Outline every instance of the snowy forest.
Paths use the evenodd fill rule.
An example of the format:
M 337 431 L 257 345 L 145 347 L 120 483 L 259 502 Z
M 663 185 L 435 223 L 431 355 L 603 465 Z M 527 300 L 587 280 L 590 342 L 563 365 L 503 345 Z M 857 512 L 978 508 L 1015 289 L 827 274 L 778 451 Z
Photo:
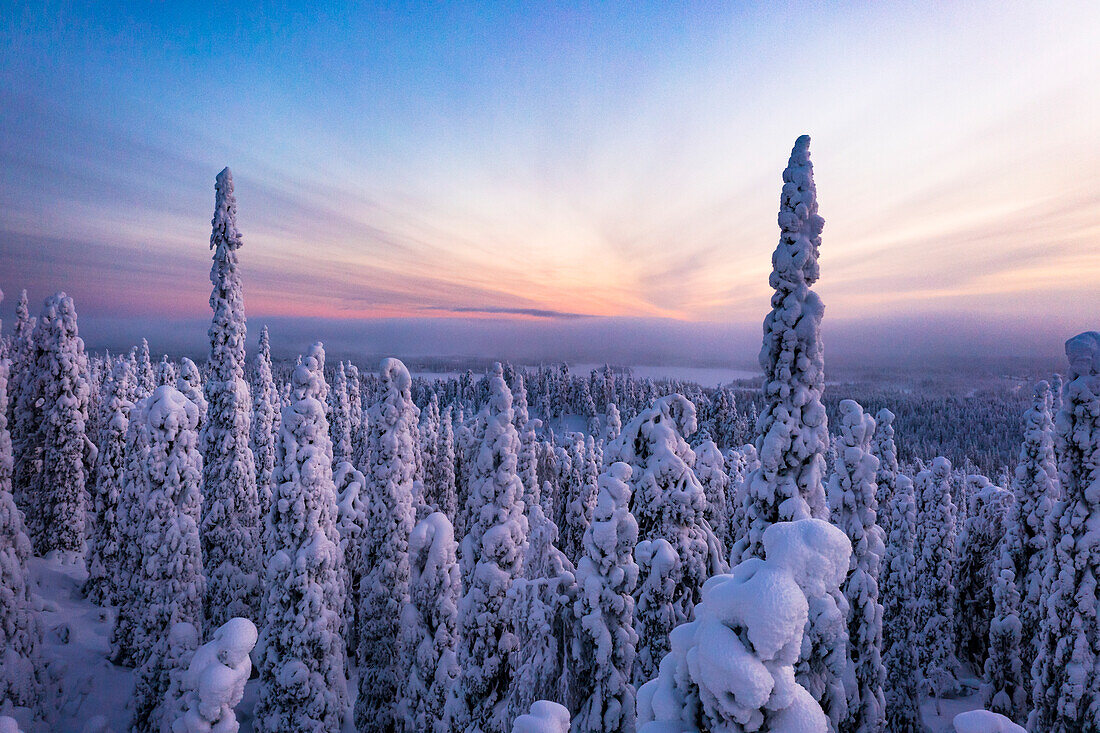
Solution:
M 822 231 L 808 142 L 797 139 L 781 181 L 778 227 L 759 360 L 762 377 L 715 386 L 635 376 L 629 367 L 495 364 L 487 372 L 418 376 L 393 357 L 372 365 L 329 360 L 320 341 L 292 361 L 272 359 L 269 333 L 245 328 L 246 273 L 230 169 L 215 178 L 208 354 L 201 358 L 155 358 L 145 340 L 124 354 L 86 352 L 73 299 L 59 291 L 34 314 L 24 291 L 0 350 L 0 733 L 54 731 L 171 733 L 303 731 L 545 733 L 1100 732 L 1100 333 L 1066 334 L 1064 374 L 975 390 L 966 396 L 869 384 L 826 383 L 818 260 Z

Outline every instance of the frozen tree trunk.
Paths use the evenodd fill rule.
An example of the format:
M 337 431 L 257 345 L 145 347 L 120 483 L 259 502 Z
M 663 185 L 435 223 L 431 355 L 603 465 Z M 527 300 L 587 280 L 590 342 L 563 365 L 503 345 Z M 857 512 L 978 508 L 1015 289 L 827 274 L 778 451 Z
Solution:
M 460 637 L 459 656 L 461 674 L 447 705 L 449 719 L 456 730 L 502 733 L 507 730 L 507 702 L 511 681 L 512 659 L 517 643 L 506 599 L 511 583 L 521 575 L 523 548 L 527 541 L 528 526 L 522 498 L 523 487 L 516 473 L 519 439 L 513 424 L 512 395 L 503 378 L 502 367 L 497 363 L 492 374 L 484 435 L 477 452 L 468 500 L 469 528 L 461 544 L 461 565 L 465 591 L 459 610 Z
M 1045 565 L 1044 585 L 1048 594 L 1040 621 L 1040 644 L 1032 671 L 1033 708 L 1028 718 L 1029 730 L 1053 733 L 1100 729 L 1100 608 L 1096 583 L 1100 575 L 1100 531 L 1097 524 L 1100 513 L 1100 332 L 1086 332 L 1066 341 L 1066 353 L 1070 368 L 1057 417 L 1056 448 L 1062 498 L 1056 502 L 1046 524 L 1050 547 Z
M 208 405 L 208 421 L 203 433 L 204 456 L 202 523 L 203 557 L 208 576 L 205 610 L 207 628 L 214 628 L 234 617 L 254 618 L 257 610 L 261 525 L 254 458 L 249 443 L 251 424 L 251 398 L 244 372 L 246 330 L 243 297 L 237 259 L 242 240 L 236 224 L 236 204 L 231 173 L 227 167 L 216 177 L 216 201 L 210 245 L 214 253 L 210 278 L 213 288 L 209 301 L 214 315 L 208 332 L 211 346 L 208 365 L 211 371 L 203 389 Z
M 458 600 L 461 591 L 457 558 L 457 546 L 450 521 L 442 512 L 435 512 L 416 525 L 409 538 L 410 578 L 410 602 L 403 608 L 402 631 L 403 652 L 410 665 L 398 716 L 407 731 L 430 731 L 434 733 L 449 733 L 445 712 L 446 699 L 459 674 L 456 652 Z
M 764 409 L 758 418 L 756 447 L 762 466 L 751 476 L 747 500 L 749 533 L 735 550 L 735 560 L 762 555 L 762 534 L 773 522 L 828 517 L 823 481 L 829 438 L 826 413 L 821 400 L 824 387 L 824 361 L 820 330 L 824 307 L 818 295 L 810 289 L 819 277 L 818 253 L 824 221 L 819 215 L 809 149 L 810 137 L 803 135 L 797 139 L 784 175 L 778 222 L 782 233 L 774 255 L 770 283 L 774 290 L 771 302 L 772 309 L 764 321 L 760 364 L 764 372 Z
M 848 665 L 853 679 L 847 690 L 847 717 L 840 722 L 840 730 L 855 733 L 874 733 L 881 730 L 885 705 L 884 695 L 885 671 L 881 659 L 883 610 L 879 598 L 879 580 L 880 564 L 885 551 L 883 533 L 877 522 L 876 478 L 880 463 L 871 451 L 876 422 L 852 399 L 840 402 L 840 436 L 837 445 L 837 464 L 828 486 L 828 497 L 834 523 L 846 534 L 852 545 L 850 566 L 842 589 L 849 609 L 847 621 Z
M 34 339 L 37 346 L 37 372 L 41 383 L 41 420 L 37 442 L 41 448 L 42 464 L 37 474 L 35 494 L 40 502 L 41 532 L 35 537 L 38 554 L 57 551 L 70 555 L 84 553 L 87 494 L 84 456 L 89 442 L 85 432 L 88 416 L 89 386 L 86 378 L 87 364 L 83 342 L 78 336 L 76 312 L 71 298 L 62 292 L 48 298 L 37 324 Z
M 13 467 L 12 444 L 8 430 L 8 389 L 9 359 L 0 356 L 0 602 L 0 710 L 0 715 L 8 715 L 16 707 L 31 707 L 38 703 L 41 692 L 39 647 L 41 643 L 41 630 L 36 612 L 32 607 L 27 562 L 31 554 L 31 544 L 25 532 L 22 514 L 15 504 L 12 495 L 12 477 Z
M 824 596 L 838 590 L 849 567 L 850 544 L 842 532 L 823 520 L 808 519 L 774 524 L 763 535 L 766 559 L 751 558 L 736 566 L 730 574 L 716 576 L 708 581 L 694 621 L 678 626 L 672 634 L 672 650 L 662 663 L 659 676 L 642 687 L 638 695 L 638 718 L 641 733 L 666 733 L 670 731 L 777 731 L 807 733 L 826 733 L 830 723 L 809 692 L 795 681 L 794 671 L 809 615 L 809 596 Z
M 570 705 L 575 712 L 573 730 L 586 733 L 633 733 L 635 725 L 635 689 L 631 681 L 638 636 L 634 627 L 634 591 L 638 578 L 638 567 L 633 557 L 638 531 L 637 524 L 630 510 L 630 467 L 622 462 L 613 464 L 600 476 L 598 497 L 591 524 L 583 537 L 585 552 L 577 568 L 577 597 L 574 607 L 577 620 L 574 650 L 575 679 L 572 686 L 575 693 Z
M 359 669 L 359 695 L 354 712 L 358 731 L 389 731 L 397 725 L 397 706 L 403 681 L 407 674 L 407 661 L 402 656 L 399 641 L 402 608 L 409 602 L 409 537 L 414 521 L 413 499 L 419 411 L 411 399 L 411 377 L 403 364 L 395 359 L 384 359 L 380 365 L 381 399 L 371 410 L 371 463 L 369 468 L 370 484 L 364 540 L 360 545 L 362 568 L 359 644 L 357 657 Z
M 296 368 L 292 378 L 294 403 L 283 410 L 278 444 L 275 483 L 264 543 L 272 553 L 267 562 L 261 609 L 262 625 L 257 657 L 261 673 L 260 691 L 256 711 L 256 731 L 268 733 L 310 730 L 337 731 L 341 729 L 348 705 L 342 616 L 345 602 L 343 557 L 336 527 L 336 510 L 329 431 L 319 385 L 323 377 L 311 359 Z

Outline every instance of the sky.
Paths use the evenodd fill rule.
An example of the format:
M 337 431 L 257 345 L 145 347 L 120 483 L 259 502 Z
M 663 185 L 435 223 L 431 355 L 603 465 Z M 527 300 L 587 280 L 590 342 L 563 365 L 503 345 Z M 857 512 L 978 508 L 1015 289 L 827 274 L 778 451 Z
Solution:
M 765 311 L 782 172 L 796 136 L 809 133 L 824 229 L 821 262 L 827 354 L 859 358 L 861 354 L 1056 355 L 1069 335 L 1100 326 L 1100 52 L 1100 3 L 522 3 L 508 4 L 114 3 L 0 2 L 0 286 L 7 295 L 0 312 L 9 323 L 19 288 L 36 303 L 60 288 L 74 296 L 88 347 L 119 346 L 147 335 L 155 351 L 202 350 L 209 311 L 209 235 L 214 176 L 227 164 L 234 172 L 244 246 L 240 254 L 249 324 L 270 323 L 275 348 L 296 349 L 316 337 L 342 340 L 350 351 L 555 358 L 730 362 L 752 364 Z

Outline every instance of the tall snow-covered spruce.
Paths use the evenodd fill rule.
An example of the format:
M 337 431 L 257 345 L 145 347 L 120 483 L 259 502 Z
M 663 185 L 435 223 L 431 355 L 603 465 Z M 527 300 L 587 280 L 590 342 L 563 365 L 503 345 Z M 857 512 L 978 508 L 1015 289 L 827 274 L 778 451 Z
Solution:
M 758 419 L 756 447 L 761 466 L 750 478 L 747 497 L 748 535 L 735 549 L 735 560 L 763 555 L 762 534 L 773 522 L 828 517 L 823 480 L 829 439 L 827 419 L 822 400 L 824 385 L 824 360 L 820 329 L 824 307 L 818 295 L 810 289 L 819 277 L 818 255 L 824 221 L 818 211 L 808 135 L 797 139 L 785 171 L 778 220 L 782 235 L 772 258 L 773 268 L 769 282 L 775 291 L 771 300 L 772 309 L 763 323 L 763 341 L 759 361 L 764 373 L 764 408 Z
M 9 359 L 0 354 L 0 602 L 0 710 L 0 715 L 10 715 L 15 707 L 31 707 L 39 701 L 41 628 L 38 617 L 31 604 L 30 587 L 27 564 L 32 548 L 24 528 L 22 512 L 16 507 L 12 494 L 13 455 L 11 439 L 8 430 L 8 387 Z
M 635 690 L 631 680 L 637 641 L 634 625 L 634 591 L 638 578 L 638 568 L 632 556 L 638 533 L 637 523 L 630 511 L 630 465 L 619 462 L 608 467 L 599 477 L 599 492 L 591 523 L 584 535 L 584 551 L 577 568 L 577 598 L 574 605 L 576 618 L 575 667 L 572 689 L 577 693 L 571 705 L 575 712 L 573 729 L 579 733 L 633 733 L 635 720 Z
M 280 399 L 273 377 L 268 328 L 264 325 L 259 340 L 259 350 L 254 360 L 253 379 L 253 405 L 250 444 L 255 462 L 257 495 L 260 503 L 260 517 L 268 516 L 273 489 L 272 482 L 275 468 L 276 446 L 279 430 Z
M 510 657 L 516 650 L 517 643 L 506 601 L 509 588 L 522 571 L 522 553 L 527 540 L 528 525 L 522 500 L 523 486 L 517 474 L 519 439 L 513 423 L 512 395 L 504 380 L 502 366 L 497 362 L 490 377 L 485 429 L 477 453 L 467 502 L 468 530 L 461 544 L 461 564 L 465 593 L 460 603 L 459 616 L 460 634 L 459 661 L 462 672 L 447 705 L 451 725 L 457 730 L 502 733 L 507 730 L 506 711 L 512 666 Z
M 369 485 L 364 534 L 360 549 L 363 576 L 360 583 L 359 631 L 358 638 L 359 696 L 354 710 L 358 731 L 389 731 L 396 726 L 400 691 L 408 670 L 400 644 L 401 609 L 409 602 L 409 538 L 414 522 L 414 488 L 419 411 L 411 398 L 411 378 L 404 364 L 397 359 L 387 358 L 381 362 L 379 373 L 381 384 L 380 400 L 370 410 L 370 448 Z
M 881 729 L 885 705 L 884 696 L 885 670 L 881 660 L 882 638 L 882 606 L 879 601 L 879 569 L 885 550 L 882 529 L 877 525 L 876 478 L 879 462 L 870 449 L 876 423 L 854 400 L 843 400 L 840 404 L 840 435 L 837 447 L 837 464 L 828 486 L 828 497 L 834 523 L 847 535 L 852 545 L 851 563 L 843 588 L 848 607 L 849 668 L 855 683 L 848 688 L 848 714 L 839 729 L 855 733 L 873 733 Z
M 256 730 L 265 732 L 340 731 L 348 704 L 342 615 L 345 602 L 343 557 L 336 528 L 336 509 L 328 426 L 318 384 L 322 376 L 307 365 L 297 366 L 292 377 L 293 404 L 283 409 L 277 449 L 277 465 L 264 545 L 272 553 L 267 562 L 261 609 L 262 624 L 257 656 L 262 678 L 256 713 Z
M 1046 525 L 1050 544 L 1043 583 L 1049 594 L 1041 616 L 1038 655 L 1033 666 L 1033 708 L 1028 720 L 1030 730 L 1052 733 L 1100 730 L 1100 603 L 1097 584 L 1100 577 L 1100 332 L 1085 332 L 1067 341 L 1065 348 L 1070 367 L 1056 424 L 1056 449 L 1062 498 L 1056 502 Z
M 441 512 L 434 512 L 414 526 L 409 541 L 410 579 L 410 602 L 403 608 L 402 627 L 404 655 L 408 662 L 408 673 L 400 706 L 399 717 L 405 730 L 438 733 L 450 733 L 445 716 L 446 699 L 459 674 L 456 652 L 458 603 L 460 588 L 457 548 L 450 520 Z
M 78 334 L 76 312 L 72 299 L 62 291 L 47 299 L 36 326 L 34 338 L 37 349 L 37 374 L 40 381 L 41 419 L 38 428 L 37 444 L 41 447 L 41 468 L 37 473 L 34 494 L 40 502 L 41 532 L 34 538 L 40 555 L 55 550 L 68 555 L 82 555 L 85 548 L 87 496 L 85 456 L 91 443 L 86 435 L 90 392 L 87 378 L 88 366 L 83 343 Z
M 208 406 L 208 421 L 203 433 L 204 449 L 202 523 L 203 557 L 208 576 L 205 611 L 208 628 L 214 628 L 237 616 L 255 618 L 258 607 L 261 526 L 254 459 L 249 443 L 252 410 L 249 386 L 244 373 L 246 328 L 242 290 L 238 269 L 238 251 L 243 241 L 236 222 L 237 209 L 231 171 L 227 168 L 217 175 L 210 247 L 214 253 L 210 279 L 213 287 L 209 302 L 214 315 L 208 332 L 211 348 L 204 391 Z

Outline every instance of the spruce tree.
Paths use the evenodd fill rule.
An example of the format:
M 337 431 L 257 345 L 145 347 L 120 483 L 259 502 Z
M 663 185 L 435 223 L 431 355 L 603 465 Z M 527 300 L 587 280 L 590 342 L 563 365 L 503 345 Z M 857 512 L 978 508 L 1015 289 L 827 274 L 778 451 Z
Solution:
M 774 254 L 770 284 L 774 291 L 771 301 L 772 309 L 764 321 L 764 336 L 759 360 L 764 373 L 764 409 L 757 422 L 756 448 L 762 465 L 750 478 L 747 500 L 749 532 L 735 550 L 735 560 L 762 555 L 762 534 L 773 522 L 828 517 L 823 481 L 829 437 L 826 413 L 821 400 L 824 387 L 824 362 L 820 328 L 824 307 L 818 295 L 810 289 L 819 277 L 818 254 L 824 222 L 818 211 L 808 135 L 797 139 L 784 175 L 778 222 L 782 233 Z
M 36 442 L 41 448 L 42 461 L 34 492 L 40 502 L 41 532 L 35 539 L 39 555 L 55 550 L 70 555 L 83 554 L 85 547 L 85 527 L 87 502 L 85 452 L 91 444 L 84 431 L 88 417 L 89 386 L 87 380 L 87 363 L 83 342 L 78 335 L 76 311 L 71 298 L 61 291 L 47 299 L 37 323 L 34 338 L 37 349 L 37 371 L 41 384 L 41 421 Z
M 337 517 L 328 426 L 323 403 L 319 400 L 321 375 L 306 365 L 297 366 L 292 377 L 294 404 L 282 410 L 272 502 L 265 529 L 264 547 L 269 548 L 261 607 L 261 626 L 257 657 L 262 676 L 256 712 L 256 731 L 275 733 L 307 730 L 340 731 L 348 705 L 343 628 L 345 597 L 343 558 L 336 526 Z
M 208 421 L 202 435 L 204 455 L 202 521 L 203 557 L 208 576 L 205 610 L 207 628 L 214 628 L 237 616 L 253 618 L 258 608 L 261 524 L 254 458 L 249 445 L 251 422 L 251 396 L 244 372 L 246 327 L 242 291 L 238 269 L 238 250 L 243 242 L 236 221 L 236 202 L 231 171 L 227 167 L 217 176 L 215 204 L 210 247 L 214 254 L 210 278 L 213 288 L 209 301 L 214 314 L 208 333 L 211 346 L 209 361 L 210 372 L 203 389 L 208 405 Z
M 155 369 L 152 364 L 149 345 L 144 337 L 137 352 L 137 363 L 136 376 L 137 380 L 136 395 L 140 399 L 150 396 L 157 385 Z
M 402 623 L 403 655 L 408 661 L 408 670 L 398 716 L 406 731 L 430 731 L 434 733 L 450 733 L 444 713 L 447 697 L 459 674 L 456 652 L 458 600 L 461 589 L 457 559 L 457 546 L 449 519 L 442 512 L 435 512 L 419 522 L 409 536 L 410 586 L 410 601 L 403 609 Z
M 256 485 L 261 517 L 268 516 L 273 488 L 272 484 L 275 466 L 276 448 L 279 426 L 280 401 L 273 377 L 268 328 L 264 326 L 261 332 L 258 351 L 254 361 L 252 399 L 253 397 L 250 445 L 255 463 Z
M 1097 530 L 1097 519 L 1100 515 L 1100 332 L 1084 332 L 1065 342 L 1070 369 L 1062 393 L 1062 405 L 1056 421 L 1056 449 L 1061 497 L 1055 504 L 1046 524 L 1050 544 L 1045 565 L 1044 586 L 1048 594 L 1041 619 L 1038 654 L 1032 669 L 1033 708 L 1028 719 L 1029 730 L 1053 733 L 1100 730 L 1100 673 L 1100 605 L 1097 588 L 1100 571 L 1100 534 Z
M 840 435 L 837 444 L 837 464 L 828 486 L 828 498 L 833 521 L 847 535 L 852 547 L 849 570 L 842 588 L 848 607 L 847 626 L 849 664 L 854 684 L 848 689 L 847 716 L 840 724 L 840 730 L 855 733 L 872 733 L 881 730 L 885 705 L 884 696 L 885 670 L 881 661 L 883 609 L 879 599 L 879 580 L 880 564 L 885 551 L 883 533 L 877 522 L 878 511 L 876 477 L 880 464 L 871 451 L 876 422 L 854 400 L 842 400 L 839 407 Z
M 27 292 L 23 290 L 17 305 L 15 330 L 12 337 L 9 385 L 8 423 L 11 435 L 13 458 L 12 493 L 17 506 L 26 514 L 25 529 L 33 536 L 36 532 L 34 526 L 37 522 L 39 503 L 33 493 L 40 462 L 37 427 L 40 421 L 40 407 L 37 403 L 39 384 L 37 368 L 37 354 L 34 339 L 36 320 L 29 315 Z
M 916 543 L 917 517 L 913 483 L 909 477 L 898 474 L 894 480 L 889 507 L 892 516 L 888 523 L 890 527 L 880 579 L 880 585 L 883 610 L 882 658 L 886 670 L 885 693 L 885 712 L 886 730 L 892 733 L 924 733 L 919 707 L 921 697 L 917 631 L 914 619 L 916 604 L 914 583 L 916 563 L 914 554 Z
M 411 398 L 411 378 L 405 366 L 398 359 L 383 359 L 379 369 L 381 388 L 380 400 L 371 409 L 369 491 L 363 541 L 360 546 L 362 568 L 359 643 L 357 657 L 359 669 L 359 694 L 355 709 L 356 728 L 360 731 L 389 731 L 397 725 L 397 707 L 402 682 L 407 672 L 407 661 L 402 658 L 399 642 L 401 612 L 409 597 L 409 567 L 408 544 L 414 521 L 413 500 L 419 410 Z
M 638 578 L 638 567 L 633 558 L 638 532 L 637 523 L 630 511 L 630 466 L 620 462 L 611 465 L 600 476 L 598 497 L 591 524 L 584 535 L 585 552 L 577 567 L 577 598 L 574 604 L 576 620 L 576 642 L 574 646 L 574 680 L 570 688 L 575 691 L 570 706 L 575 711 L 573 729 L 585 733 L 633 733 L 635 713 L 635 690 L 631 680 L 638 637 L 634 627 L 634 591 Z
M 456 730 L 502 733 L 506 730 L 507 701 L 511 680 L 511 655 L 517 650 L 513 621 L 505 602 L 511 582 L 521 574 L 523 548 L 527 542 L 528 526 L 521 497 L 523 488 L 516 472 L 519 441 L 513 422 L 512 395 L 504 380 L 502 366 L 497 363 L 489 380 L 490 392 L 483 437 L 478 448 L 467 504 L 469 525 L 460 547 L 464 594 L 459 607 L 460 643 L 459 649 L 460 677 L 447 704 L 449 720 Z
M 343 361 L 337 365 L 335 380 L 329 395 L 329 428 L 333 451 L 333 459 L 335 463 L 351 460 L 353 456 L 352 429 L 347 377 Z
M 727 501 L 730 479 L 726 473 L 724 457 L 713 440 L 707 439 L 701 442 L 695 450 L 696 457 L 695 472 L 703 488 L 707 503 L 705 515 L 710 525 L 721 544 L 723 556 L 726 549 L 731 548 L 730 529 L 731 519 Z

